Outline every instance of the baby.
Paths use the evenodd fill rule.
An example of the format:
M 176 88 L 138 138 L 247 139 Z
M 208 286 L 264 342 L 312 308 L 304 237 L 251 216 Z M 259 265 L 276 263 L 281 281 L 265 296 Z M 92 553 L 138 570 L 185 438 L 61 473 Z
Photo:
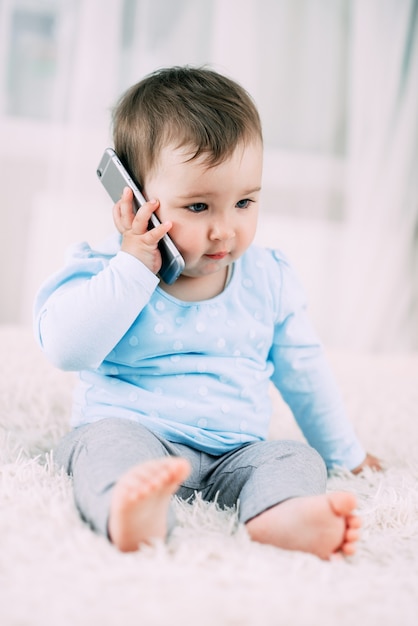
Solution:
M 134 214 L 131 189 L 127 188 L 114 208 L 115 236 L 98 250 L 84 243 L 75 247 L 66 266 L 42 286 L 35 304 L 35 332 L 44 352 L 57 367 L 80 372 L 72 419 L 73 430 L 63 438 L 56 451 L 56 459 L 73 478 L 75 500 L 83 519 L 123 551 L 133 551 L 155 539 L 165 539 L 176 524 L 172 497 L 188 498 L 200 491 L 204 499 L 228 506 L 239 504 L 239 517 L 253 540 L 286 549 L 307 551 L 327 560 L 337 552 L 354 554 L 360 525 L 354 494 L 346 492 L 326 493 L 327 467 L 342 466 L 358 473 L 365 465 L 380 470 L 379 460 L 363 450 L 348 420 L 321 345 L 306 315 L 304 295 L 290 264 L 281 252 L 253 246 L 260 203 L 263 147 L 260 118 L 252 100 L 242 86 L 212 70 L 185 67 L 159 70 L 126 91 L 114 112 L 114 145 L 119 157 L 136 179 L 148 201 Z M 308 443 L 267 439 L 271 408 L 268 390 L 271 380 L 290 407 Z M 184 271 L 172 285 L 158 277 L 162 261 L 158 243 L 168 232 L 185 260 Z M 148 231 L 151 213 L 157 214 L 162 224 Z

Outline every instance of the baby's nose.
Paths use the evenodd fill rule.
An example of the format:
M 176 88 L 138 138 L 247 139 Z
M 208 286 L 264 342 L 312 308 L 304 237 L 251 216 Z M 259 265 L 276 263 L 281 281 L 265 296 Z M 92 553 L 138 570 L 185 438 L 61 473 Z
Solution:
M 224 219 L 218 219 L 213 222 L 210 234 L 210 240 L 227 240 L 233 238 L 235 235 L 235 230 L 232 223 L 228 219 L 222 218 Z

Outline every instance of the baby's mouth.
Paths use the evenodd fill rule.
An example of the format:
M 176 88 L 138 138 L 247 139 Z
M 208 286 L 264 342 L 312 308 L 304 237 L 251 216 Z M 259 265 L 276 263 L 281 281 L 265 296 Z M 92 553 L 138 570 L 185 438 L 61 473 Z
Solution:
M 216 260 L 221 260 L 227 256 L 228 254 L 228 252 L 226 251 L 222 251 L 217 253 L 211 254 L 207 254 L 206 256 L 211 259 Z

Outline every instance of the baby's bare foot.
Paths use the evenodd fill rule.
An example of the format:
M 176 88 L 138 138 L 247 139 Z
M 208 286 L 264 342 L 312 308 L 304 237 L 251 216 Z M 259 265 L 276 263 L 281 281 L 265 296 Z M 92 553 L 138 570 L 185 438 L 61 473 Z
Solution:
M 169 457 L 143 463 L 132 468 L 122 476 L 114 488 L 111 502 L 108 526 L 109 539 L 123 552 L 136 551 L 142 543 L 148 543 L 154 539 L 164 539 L 167 531 L 167 515 L 171 497 L 190 472 L 190 466 L 187 460 L 179 457 Z
M 357 503 L 354 495 L 347 492 L 336 492 L 317 496 L 293 498 L 271 508 L 246 523 L 251 538 L 260 542 L 274 545 L 281 548 L 309 552 L 323 559 L 328 559 L 339 553 L 350 555 L 355 552 L 356 544 L 359 538 L 360 518 L 353 513 Z

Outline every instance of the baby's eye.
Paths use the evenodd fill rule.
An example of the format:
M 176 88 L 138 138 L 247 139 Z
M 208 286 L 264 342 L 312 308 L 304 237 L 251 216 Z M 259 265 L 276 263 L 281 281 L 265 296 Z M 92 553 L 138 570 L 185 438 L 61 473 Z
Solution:
M 204 211 L 207 209 L 208 205 L 204 203 L 199 202 L 187 206 L 188 209 L 193 212 L 199 213 Z
M 244 209 L 249 207 L 251 203 L 255 202 L 254 201 L 250 199 L 242 199 L 236 203 L 236 207 Z

